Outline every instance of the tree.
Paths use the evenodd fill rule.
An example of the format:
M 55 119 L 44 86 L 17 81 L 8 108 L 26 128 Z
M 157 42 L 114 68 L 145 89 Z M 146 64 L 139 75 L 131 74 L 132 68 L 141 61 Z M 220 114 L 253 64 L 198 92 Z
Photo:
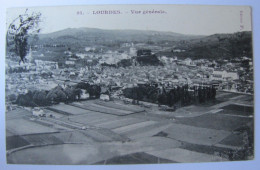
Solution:
M 32 98 L 33 100 L 33 92 L 29 91 L 25 94 L 22 94 L 18 95 L 16 102 L 16 103 L 21 106 L 32 107 L 36 107 L 37 105 L 33 102 Z
M 63 88 L 58 85 L 59 86 L 57 86 L 48 92 L 47 96 L 46 97 L 48 100 L 54 103 L 65 102 L 67 100 L 67 96 L 64 91 Z
M 39 91 L 36 91 L 34 94 L 32 100 L 33 98 L 33 102 L 40 106 L 46 106 L 50 104 L 50 102 L 47 98 L 47 92 L 43 90 Z
M 90 85 L 89 83 L 81 82 L 79 83 L 74 87 L 77 88 L 86 90 L 89 89 Z
M 25 62 L 25 56 L 27 55 L 28 49 L 28 39 L 30 36 L 35 38 L 36 40 L 37 36 L 37 35 L 40 31 L 39 24 L 41 21 L 41 13 L 36 13 L 34 12 L 30 14 L 28 13 L 28 9 L 26 9 L 25 13 L 20 15 L 11 22 L 7 30 L 6 39 L 6 47 L 8 47 L 8 51 L 12 53 L 14 52 L 16 55 L 20 57 L 19 64 L 20 64 L 21 60 L 24 64 Z
M 101 94 L 101 87 L 98 85 L 91 85 L 87 90 L 91 98 L 92 97 L 99 98 Z
M 75 101 L 76 99 L 80 99 L 80 97 L 82 93 L 81 89 L 73 87 L 69 87 L 69 86 L 65 88 L 64 91 L 67 96 L 68 101 Z

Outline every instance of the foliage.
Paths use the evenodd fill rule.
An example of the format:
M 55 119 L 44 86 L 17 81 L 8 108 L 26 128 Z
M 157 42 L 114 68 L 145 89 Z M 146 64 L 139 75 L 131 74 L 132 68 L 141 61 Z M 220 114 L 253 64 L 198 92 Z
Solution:
M 6 101 L 12 101 L 10 102 L 16 101 L 17 97 L 15 94 L 11 94 L 6 96 Z
M 101 94 L 101 87 L 98 85 L 91 85 L 88 83 L 81 82 L 77 84 L 76 87 L 76 88 L 81 89 L 82 89 L 86 90 L 89 94 L 91 98 L 99 98 Z
M 50 104 L 50 102 L 47 98 L 47 92 L 42 90 L 40 91 L 35 91 L 32 99 L 34 103 L 35 103 L 40 106 L 45 106 Z
M 68 86 L 68 87 L 65 88 L 64 91 L 67 97 L 67 100 L 70 101 L 75 101 L 76 99 L 80 99 L 80 97 L 82 93 L 82 92 L 79 88 L 73 87 Z
M 142 66 L 150 65 L 154 66 L 158 66 L 163 65 L 159 59 L 158 59 L 156 55 L 147 55 L 143 56 L 140 56 L 136 57 L 136 61 Z
M 210 100 L 214 100 L 216 95 L 216 89 L 212 87 L 197 87 L 195 86 L 191 88 L 188 87 L 188 85 L 180 86 L 175 87 L 169 90 L 167 90 L 163 87 L 158 88 L 160 87 L 153 86 L 146 84 L 148 85 L 143 85 L 131 88 L 127 88 L 123 90 L 124 95 L 129 98 L 133 99 L 135 104 L 135 100 L 140 101 L 144 101 L 161 104 L 170 106 L 171 107 L 173 106 L 180 107 L 192 104 L 193 103 L 203 103 Z
M 33 102 L 32 97 L 33 99 L 33 93 L 30 91 L 29 91 L 25 94 L 20 94 L 17 98 L 16 103 L 19 105 L 29 107 L 36 107 L 37 105 Z
M 62 87 L 58 86 L 56 86 L 56 87 L 49 91 L 46 97 L 46 98 L 52 102 L 57 102 L 55 103 L 64 102 L 67 100 L 67 96 Z
M 40 17 L 41 19 L 41 13 L 36 13 L 34 12 L 30 14 L 28 13 L 28 9 L 26 9 L 25 13 L 20 15 L 12 21 L 8 28 L 6 38 L 6 45 L 9 49 L 9 52 L 13 52 L 18 56 L 20 57 L 19 64 L 22 60 L 23 64 L 25 61 L 25 56 L 27 55 L 28 47 L 28 39 L 30 35 L 34 35 L 36 40 L 37 38 L 36 34 L 37 35 L 40 31 L 39 26 L 40 21 L 41 22 Z
M 151 50 L 145 49 L 139 49 L 137 52 L 137 56 L 150 56 L 151 54 Z
M 18 95 L 18 96 L 14 103 L 15 103 L 22 106 L 30 107 L 47 106 L 55 103 L 66 102 L 72 102 L 80 99 L 81 93 L 82 95 L 82 91 L 81 89 L 76 87 L 76 86 L 69 87 L 69 86 L 64 89 L 60 86 L 56 86 L 56 87 L 52 89 L 49 91 L 40 90 L 40 91 L 37 90 L 33 92 L 29 91 L 28 93 Z
M 132 60 L 130 59 L 123 59 L 121 60 L 116 64 L 120 67 L 127 67 L 132 66 Z
M 81 89 L 87 90 L 90 86 L 90 84 L 89 83 L 81 82 L 79 83 L 74 87 Z
M 114 64 L 113 64 L 102 63 L 101 66 L 114 67 L 115 69 L 116 65 Z

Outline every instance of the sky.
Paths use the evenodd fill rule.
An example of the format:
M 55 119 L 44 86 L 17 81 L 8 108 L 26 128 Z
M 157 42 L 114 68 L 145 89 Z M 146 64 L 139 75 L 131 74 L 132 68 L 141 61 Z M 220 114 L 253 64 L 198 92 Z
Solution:
M 43 22 L 41 23 L 42 33 L 49 33 L 68 28 L 75 28 L 84 27 L 106 29 L 127 29 L 144 30 L 167 31 L 185 34 L 202 35 L 209 35 L 217 33 L 231 33 L 241 31 L 246 31 L 251 30 L 251 8 L 247 6 L 204 6 L 196 5 L 198 6 L 190 5 L 105 5 L 97 5 L 95 6 L 72 6 L 50 7 L 45 7 L 29 8 L 29 13 L 34 11 L 42 13 L 42 18 Z M 7 27 L 11 21 L 19 15 L 24 13 L 25 8 L 9 8 L 7 11 Z M 112 11 L 116 14 L 101 14 L 105 11 Z M 145 11 L 158 11 L 158 13 L 148 13 Z

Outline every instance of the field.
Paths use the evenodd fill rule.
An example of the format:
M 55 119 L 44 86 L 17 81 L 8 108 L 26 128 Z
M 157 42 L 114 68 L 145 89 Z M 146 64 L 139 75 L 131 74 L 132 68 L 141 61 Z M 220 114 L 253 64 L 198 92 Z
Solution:
M 40 133 L 46 133 L 57 132 L 59 131 L 52 128 L 45 126 L 29 120 L 23 119 L 11 119 L 13 120 L 8 120 L 6 123 L 6 127 L 8 130 L 14 134 L 19 135 L 31 134 Z
M 118 102 L 108 102 L 100 101 L 96 101 L 93 103 L 100 105 L 105 106 L 109 108 L 116 108 L 114 109 L 124 110 L 132 112 L 140 112 L 144 110 L 143 108 L 139 107 L 133 107 L 130 105 L 122 104 Z
M 76 102 L 69 104 L 59 104 L 44 110 L 56 116 L 52 117 L 42 117 L 31 120 L 31 113 L 21 108 L 10 112 L 6 113 L 7 150 L 9 154 L 7 158 L 8 163 L 33 164 L 111 164 L 156 163 L 197 162 L 204 162 L 238 160 L 245 160 L 253 158 L 254 140 L 254 118 L 252 96 L 240 94 L 222 92 L 218 92 L 216 102 L 206 103 L 202 105 L 192 105 L 178 109 L 174 112 L 166 112 L 162 111 L 156 106 L 148 108 L 142 107 L 137 105 L 127 104 L 119 100 L 106 102 L 99 100 L 91 100 L 80 102 Z
M 57 105 L 49 107 L 57 111 L 60 111 L 61 113 L 64 112 L 70 115 L 85 114 L 86 112 L 86 110 L 80 108 L 65 104 L 59 104 Z
M 194 144 L 209 145 L 213 145 L 219 142 L 229 135 L 230 135 L 230 132 L 221 130 L 217 130 L 206 128 L 202 128 L 191 126 L 180 124 L 173 124 L 172 126 L 167 129 L 166 129 L 162 132 L 165 132 L 169 138 L 176 139 L 186 142 Z
M 21 118 L 25 116 L 31 115 L 31 113 L 29 111 L 19 108 L 16 109 L 9 112 L 8 113 L 7 115 L 6 113 L 6 119 L 8 120 L 12 119 Z
M 123 116 L 136 113 L 141 112 L 144 110 L 142 109 L 138 109 L 134 108 L 130 109 L 130 107 L 124 106 L 122 106 L 119 104 L 109 102 L 109 103 L 99 101 L 97 102 L 88 101 L 80 103 L 75 103 L 71 105 L 82 108 L 88 110 L 102 113 L 115 115 L 119 116 Z
M 206 114 L 199 116 L 191 118 L 184 118 L 179 120 L 182 124 L 191 125 L 191 126 L 207 128 L 221 130 L 225 130 L 229 131 L 234 130 L 253 120 L 251 117 L 243 117 L 235 116 L 224 114 L 219 113 L 217 114 Z

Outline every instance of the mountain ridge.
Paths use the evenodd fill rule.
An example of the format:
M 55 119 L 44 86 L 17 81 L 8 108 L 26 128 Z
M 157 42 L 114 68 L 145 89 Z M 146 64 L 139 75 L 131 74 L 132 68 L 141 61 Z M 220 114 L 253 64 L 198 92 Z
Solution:
M 162 31 L 146 30 L 131 30 L 133 29 L 117 30 L 103 29 L 95 28 L 81 27 L 79 28 L 68 28 L 50 33 L 39 34 L 40 39 L 41 38 L 58 38 L 56 37 L 67 35 L 78 36 L 86 34 L 94 34 L 94 35 L 98 34 L 97 36 L 101 34 L 113 35 L 122 36 L 132 36 L 138 35 L 141 38 L 143 38 L 152 39 L 155 35 L 157 39 L 158 38 L 166 40 L 172 40 L 172 38 L 178 38 L 178 40 L 185 40 L 204 37 L 206 36 L 202 35 L 189 35 L 167 31 L 167 32 Z M 124 40 L 122 37 L 120 39 Z M 134 37 L 137 38 L 138 40 L 138 37 Z

